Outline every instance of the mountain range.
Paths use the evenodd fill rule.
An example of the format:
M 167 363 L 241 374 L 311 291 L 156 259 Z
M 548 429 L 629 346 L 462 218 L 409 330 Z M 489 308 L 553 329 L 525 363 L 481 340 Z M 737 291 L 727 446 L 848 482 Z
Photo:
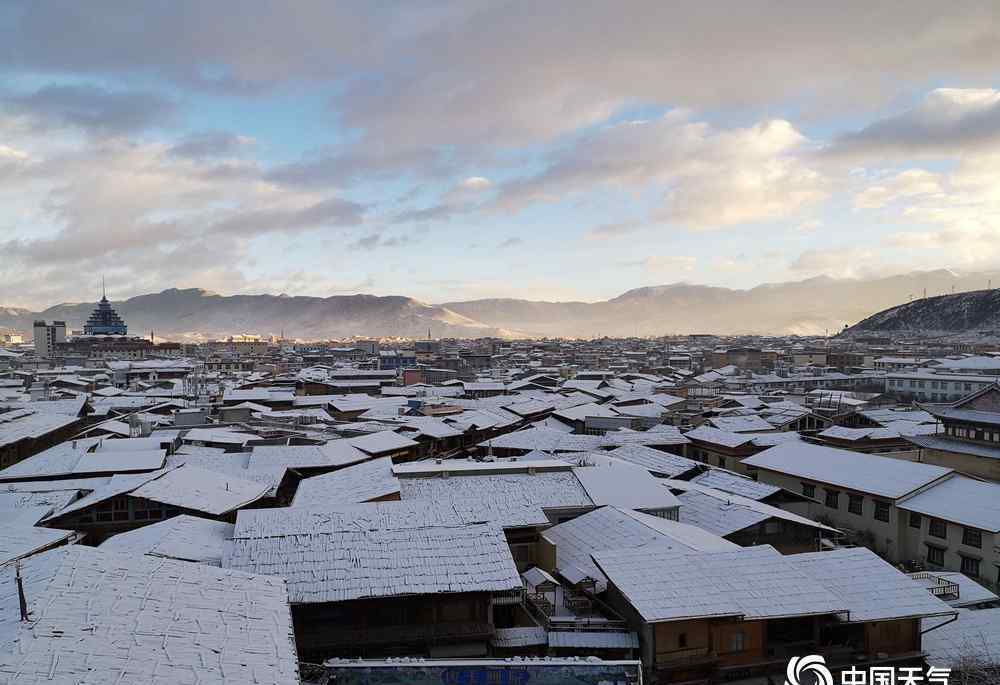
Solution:
M 837 279 L 824 276 L 798 281 L 760 285 L 746 290 L 682 283 L 633 289 L 609 300 L 594 302 L 553 302 L 512 299 L 487 299 L 429 304 L 404 296 L 342 295 L 325 298 L 281 295 L 221 295 L 199 289 L 171 289 L 112 303 L 129 325 L 130 333 L 174 340 L 199 340 L 246 332 L 313 340 L 358 336 L 423 338 L 430 332 L 432 337 L 581 337 L 678 334 L 690 333 L 804 335 L 835 333 L 881 310 L 928 295 L 981 289 L 994 278 L 1000 286 L 1000 273 L 959 273 L 943 269 L 871 279 Z M 65 320 L 71 329 L 79 329 L 95 306 L 90 302 L 60 304 L 39 312 L 0 306 L 0 327 L 30 331 L 34 319 Z

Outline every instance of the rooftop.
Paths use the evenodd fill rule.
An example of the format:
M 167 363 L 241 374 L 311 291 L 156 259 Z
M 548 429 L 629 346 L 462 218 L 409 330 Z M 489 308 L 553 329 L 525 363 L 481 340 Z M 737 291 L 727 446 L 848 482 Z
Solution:
M 842 613 L 847 611 L 848 603 L 837 597 L 817 580 L 769 546 L 758 546 L 729 552 L 681 553 L 673 549 L 655 548 L 620 549 L 596 552 L 593 557 L 597 565 L 642 617 L 644 621 L 651 623 L 713 617 L 735 617 L 749 620 Z
M 287 580 L 290 600 L 294 604 L 337 602 L 365 598 L 444 593 L 501 592 L 522 588 L 521 581 L 500 526 L 489 523 L 428 527 L 368 529 L 317 530 L 304 534 L 236 538 L 226 547 L 223 566 L 249 572 L 282 576 Z
M 294 685 L 299 682 L 297 657 L 285 584 L 280 579 L 249 575 L 198 564 L 107 552 L 75 544 L 36 555 L 20 562 L 31 622 L 20 622 L 13 566 L 0 569 L 0 684 L 141 682 L 162 685 L 205 683 L 241 685 L 252 682 Z
M 911 462 L 885 457 L 801 442 L 794 442 L 775 446 L 743 460 L 743 464 L 748 467 L 769 470 L 892 499 L 898 499 L 951 473 L 952 469 L 928 464 Z

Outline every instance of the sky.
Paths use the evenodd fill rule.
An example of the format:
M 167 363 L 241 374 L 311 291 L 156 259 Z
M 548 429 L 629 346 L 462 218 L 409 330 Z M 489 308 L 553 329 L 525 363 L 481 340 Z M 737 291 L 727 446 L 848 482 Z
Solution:
M 35 308 L 98 298 L 103 275 L 113 300 L 179 286 L 221 292 L 325 296 L 358 292 L 405 295 L 433 303 L 489 297 L 595 301 L 638 287 L 683 281 L 739 288 L 811 277 L 864 278 L 933 267 L 976 272 L 1000 265 L 1000 3 L 928 0 L 815 2 L 581 2 L 244 0 L 237 4 L 202 0 L 50 2 L 7 0 L 0 4 L 0 305 Z

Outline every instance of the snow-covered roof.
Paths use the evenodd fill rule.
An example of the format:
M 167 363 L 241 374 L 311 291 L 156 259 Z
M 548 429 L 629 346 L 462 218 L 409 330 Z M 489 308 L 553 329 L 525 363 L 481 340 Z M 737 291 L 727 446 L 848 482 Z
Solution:
M 294 685 L 299 682 L 297 656 L 284 581 L 183 562 L 107 552 L 75 544 L 35 555 L 21 562 L 21 575 L 32 621 L 20 622 L 13 564 L 0 569 L 0 683 L 112 683 L 139 682 L 161 685 L 204 683 L 241 685 L 252 682 Z
M 683 491 L 678 497 L 681 504 L 681 520 L 721 536 L 727 536 L 773 518 L 835 534 L 840 533 L 835 529 L 825 526 L 810 519 L 759 501 L 685 481 L 668 480 L 663 482 L 665 486 Z
M 930 435 L 937 433 L 939 428 L 936 424 L 920 423 L 908 421 L 894 421 L 878 427 L 850 428 L 839 426 L 833 426 L 817 434 L 821 437 L 854 442 L 861 440 L 889 440 L 898 439 L 903 436 Z
M 787 559 L 826 587 L 842 601 L 849 612 L 849 622 L 881 621 L 945 615 L 955 613 L 953 609 L 868 549 L 859 547 L 846 549 L 788 555 Z
M 542 568 L 536 566 L 529 569 L 522 574 L 522 577 L 528 586 L 534 588 L 546 583 L 554 585 L 559 585 L 558 581 L 550 574 Z
M 677 427 L 663 424 L 659 424 L 645 431 L 623 429 L 608 431 L 603 437 L 603 446 L 641 445 L 654 446 L 684 445 L 690 443 L 689 439 L 681 433 Z
M 724 552 L 682 554 L 673 549 L 622 549 L 597 552 L 593 556 L 598 566 L 647 623 L 723 616 L 740 617 L 751 620 L 840 613 L 847 610 L 847 603 L 771 547 L 766 545 Z
M 275 497 L 288 471 L 288 467 L 278 464 L 260 464 L 250 465 L 251 453 L 226 453 L 219 448 L 196 447 L 186 447 L 181 451 L 166 458 L 165 467 L 173 467 L 183 465 L 193 466 L 244 480 L 256 481 L 267 486 L 267 497 Z
M 466 499 L 484 502 L 495 501 L 524 502 L 548 509 L 591 507 L 595 505 L 575 473 L 562 471 L 545 471 L 532 474 L 517 473 L 507 474 L 467 475 L 445 478 L 406 478 L 400 480 L 402 499 L 407 500 L 444 501 Z
M 0 413 L 0 447 L 4 447 L 26 439 L 37 439 L 72 425 L 78 421 L 77 416 L 66 416 L 61 414 L 41 412 L 30 409 L 21 409 L 7 412 Z
M 704 424 L 684 434 L 688 439 L 723 446 L 730 448 L 736 448 L 751 441 L 751 436 L 717 428 Z
M 306 534 L 316 531 L 336 531 L 345 528 L 362 530 L 405 529 L 416 527 L 450 526 L 491 521 L 505 527 L 546 526 L 550 523 L 538 506 L 519 501 L 456 499 L 444 501 L 413 500 L 374 502 L 352 505 L 254 509 L 245 509 L 238 512 L 234 537 L 253 537 Z
M 265 445 L 254 445 L 248 461 L 248 468 L 270 467 L 281 466 L 288 468 L 306 468 L 346 466 L 368 460 L 371 456 L 350 444 L 347 440 L 333 440 L 323 445 L 288 446 L 284 445 L 273 446 Z
M 970 665 L 995 665 L 1000 651 L 1000 608 L 974 610 L 959 609 L 956 621 L 942 625 L 947 620 L 935 619 L 922 621 L 922 630 L 927 631 L 922 637 L 922 649 L 927 653 L 926 660 L 932 667 L 957 669 Z M 930 630 L 933 626 L 941 626 Z
M 599 466 L 573 467 L 573 473 L 580 482 L 589 498 L 598 506 L 617 506 L 640 510 L 662 510 L 676 508 L 679 504 L 677 498 L 661 485 L 662 481 L 652 475 L 645 468 L 629 465 L 623 468 L 610 468 Z
M 0 525 L 0 567 L 7 563 L 30 555 L 36 552 L 58 544 L 66 540 L 73 535 L 73 531 L 66 531 L 40 527 L 19 521 L 10 521 L 4 516 L 5 512 L 0 511 L 0 515 L 5 519 Z
M 378 455 L 407 449 L 418 446 L 418 443 L 392 431 L 388 430 L 347 439 L 350 445 L 370 455 Z
M 458 458 L 437 460 L 431 459 L 394 465 L 392 472 L 401 477 L 439 475 L 445 473 L 451 474 L 498 473 L 512 473 L 534 471 L 567 471 L 571 466 L 564 460 L 552 458 L 547 452 L 532 452 L 517 458 L 505 459 L 495 459 L 491 461 L 480 461 Z
M 608 452 L 607 454 L 617 458 L 647 469 L 651 473 L 668 477 L 674 477 L 701 466 L 699 462 L 680 456 L 641 445 L 624 445 Z
M 54 400 L 45 400 L 22 402 L 16 402 L 4 403 L 2 407 L 12 409 L 27 409 L 40 413 L 53 414 L 57 414 L 65 416 L 76 417 L 80 415 L 88 399 L 86 395 L 82 395 L 77 397 Z
M 522 588 L 521 581 L 502 530 L 498 525 L 490 523 L 399 529 L 350 529 L 271 537 L 238 537 L 227 545 L 223 563 L 225 567 L 256 573 L 281 576 L 287 579 L 290 601 L 295 604 L 335 602 L 366 598 L 445 593 L 500 592 Z
M 75 489 L 40 491 L 19 491 L 0 487 L 0 521 L 3 520 L 3 512 L 7 510 L 27 508 L 43 508 L 51 510 L 57 510 L 67 505 L 79 496 L 81 490 Z
M 144 526 L 134 530 L 116 534 L 100 545 L 100 550 L 145 555 L 220 566 L 224 541 L 233 536 L 234 524 L 186 515 L 179 515 L 166 520 Z
M 393 472 L 391 457 L 381 457 L 325 474 L 302 480 L 299 484 L 291 506 L 311 506 L 361 503 L 400 493 L 400 483 Z
M 743 460 L 743 464 L 748 467 L 764 469 L 892 499 L 896 499 L 952 473 L 951 469 L 933 465 L 906 461 L 802 442 L 794 442 L 775 446 Z
M 589 451 L 599 449 L 606 444 L 602 436 L 569 434 L 556 430 L 545 428 L 530 428 L 498 436 L 479 444 L 480 447 L 489 447 L 510 449 L 539 450 L 550 452 L 561 451 Z
M 79 511 L 116 496 L 127 494 L 184 509 L 204 512 L 213 515 L 221 515 L 261 499 L 268 491 L 267 484 L 235 477 L 185 464 L 181 466 L 142 474 L 116 474 L 107 485 L 74 502 L 52 516 L 51 520 Z
M 1000 531 L 1000 484 L 988 481 L 977 480 L 961 475 L 956 475 L 916 494 L 905 498 L 896 504 L 902 509 L 916 512 L 962 525 L 995 533 Z
M 990 445 L 951 438 L 944 435 L 927 434 L 906 436 L 908 442 L 923 448 L 970 455 L 987 459 L 1000 460 L 1000 447 L 994 447 Z
M 166 457 L 166 450 L 157 449 L 134 451 L 112 450 L 101 449 L 95 452 L 82 454 L 72 469 L 72 473 L 121 473 L 145 471 L 150 471 L 162 468 Z
M 465 432 L 457 429 L 452 425 L 438 418 L 432 417 L 405 417 L 402 424 L 408 429 L 413 429 L 417 434 L 426 436 L 435 439 L 441 439 L 460 436 Z
M 619 415 L 617 412 L 606 406 L 593 403 L 584 404 L 560 409 L 553 412 L 553 415 L 568 421 L 583 421 L 589 417 L 614 417 Z
M 936 419 L 927 411 L 920 409 L 898 408 L 887 408 L 883 409 L 873 409 L 861 411 L 860 415 L 874 422 L 884 425 L 896 421 L 904 420 L 919 423 L 936 423 Z
M 755 500 L 762 500 L 776 493 L 781 491 L 781 487 L 756 481 L 748 477 L 723 469 L 712 468 L 690 479 L 690 482 L 709 488 L 739 495 Z
M 243 446 L 249 441 L 255 439 L 257 435 L 221 428 L 195 428 L 187 431 L 182 438 L 184 442 L 188 443 L 195 442 L 238 445 Z
M 754 414 L 742 416 L 719 416 L 708 419 L 708 423 L 719 429 L 736 433 L 742 433 L 758 431 L 764 431 L 772 429 L 772 424 L 760 416 Z
M 721 551 L 738 548 L 735 544 L 698 528 L 653 516 L 614 507 L 602 507 L 550 528 L 542 536 L 556 546 L 556 570 L 565 577 L 576 580 L 589 577 L 598 582 L 599 592 L 606 586 L 606 578 L 593 562 L 591 555 L 598 551 L 639 547 L 655 543 L 687 551 Z
M 166 471 L 163 475 L 143 483 L 129 494 L 134 497 L 139 497 L 185 509 L 205 512 L 214 515 L 222 515 L 258 500 L 265 496 L 268 490 L 267 485 L 188 465 Z

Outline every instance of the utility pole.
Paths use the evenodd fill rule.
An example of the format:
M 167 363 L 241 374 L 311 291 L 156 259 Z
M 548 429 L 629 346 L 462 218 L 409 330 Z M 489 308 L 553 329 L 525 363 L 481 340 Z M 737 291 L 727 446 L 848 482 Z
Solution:
M 21 573 L 20 561 L 15 561 L 15 577 L 18 594 L 20 614 L 21 621 L 27 622 L 29 620 L 29 616 L 26 597 L 24 591 Z

